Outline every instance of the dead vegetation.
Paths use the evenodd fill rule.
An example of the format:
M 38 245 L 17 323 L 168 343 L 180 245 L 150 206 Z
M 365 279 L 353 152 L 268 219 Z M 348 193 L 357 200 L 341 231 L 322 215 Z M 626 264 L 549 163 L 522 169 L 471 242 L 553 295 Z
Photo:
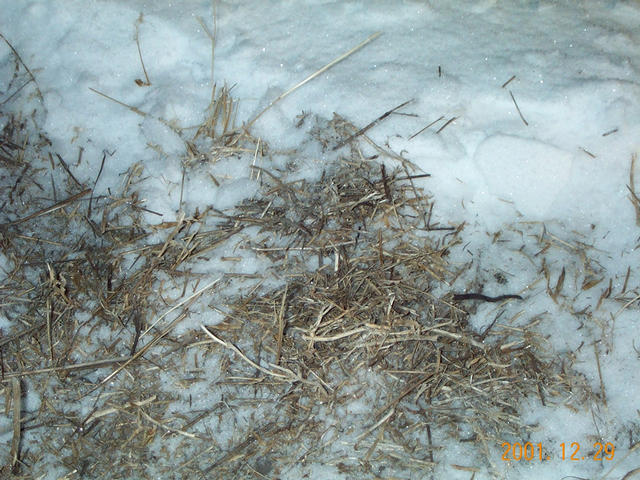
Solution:
M 517 404 L 521 398 L 534 395 L 543 403 L 569 390 L 572 379 L 559 365 L 540 357 L 540 343 L 532 329 L 499 326 L 479 333 L 468 328 L 466 307 L 446 293 L 448 284 L 459 272 L 447 262 L 448 251 L 459 243 L 460 228 L 443 229 L 426 222 L 424 214 L 430 210 L 429 198 L 411 184 L 398 168 L 387 173 L 383 165 L 361 159 L 354 148 L 352 160 L 341 158 L 317 182 L 293 181 L 267 174 L 262 197 L 238 207 L 228 219 L 235 224 L 258 225 L 261 233 L 253 243 L 245 246 L 271 258 L 284 285 L 272 289 L 256 291 L 232 303 L 225 322 L 206 329 L 215 348 L 227 350 L 227 383 L 246 396 L 261 391 L 264 399 L 279 397 L 274 421 L 291 421 L 290 435 L 297 431 L 294 426 L 320 420 L 315 439 L 300 435 L 286 439 L 280 436 L 266 443 L 262 455 L 299 446 L 292 458 L 309 460 L 312 454 L 356 477 L 381 475 L 386 467 L 396 472 L 418 471 L 438 461 L 438 446 L 430 440 L 433 431 L 482 445 L 510 435 L 522 437 L 528 427 L 520 423 Z M 343 448 L 321 441 L 327 431 L 336 431 L 335 438 L 342 438 Z M 218 465 L 221 476 L 241 468 L 242 462 Z M 366 410 L 357 416 L 346 414 L 357 404 L 366 403 Z M 247 466 L 258 453 L 255 449 L 242 452 Z
M 258 168 L 261 194 L 224 213 L 206 207 L 172 221 L 151 223 L 144 217 L 151 212 L 135 193 L 143 168 L 134 164 L 109 195 L 98 195 L 69 171 L 65 185 L 55 185 L 56 198 L 42 192 L 47 167 L 54 161 L 46 142 L 31 143 L 24 121 L 6 117 L 2 138 L 2 211 L 1 242 L 6 268 L 0 284 L 2 310 L 11 328 L 3 330 L 0 342 L 5 413 L 21 412 L 20 428 L 12 427 L 11 458 L 3 459 L 15 478 L 35 478 L 48 468 L 58 468 L 67 478 L 110 477 L 278 478 L 309 464 L 324 463 L 349 477 L 368 478 L 426 470 L 440 461 L 441 440 L 449 436 L 487 448 L 488 443 L 527 431 L 518 418 L 518 400 L 534 395 L 543 403 L 572 389 L 571 373 L 539 355 L 539 340 L 531 329 L 498 326 L 479 333 L 469 329 L 464 301 L 454 299 L 447 286 L 460 273 L 446 259 L 460 241 L 463 226 L 432 223 L 432 199 L 415 186 L 408 167 L 367 157 L 355 141 L 346 156 L 338 153 L 318 180 L 302 179 L 296 169 Z M 233 274 L 212 280 L 197 271 L 198 263 L 215 255 L 218 247 L 229 244 L 269 260 L 271 267 L 238 294 L 224 294 L 223 287 L 235 282 Z M 359 131 L 338 116 L 313 129 L 328 149 Z M 224 314 L 219 324 L 194 319 L 192 310 L 206 306 Z M 209 123 L 201 128 L 211 138 L 232 138 L 233 131 Z M 209 390 L 212 400 L 191 409 L 191 400 Z M 229 107 L 213 107 L 213 112 L 230 112 Z M 239 237 L 248 228 L 256 234 Z M 38 400 L 25 403 L 27 394 Z M 186 331 L 174 333 L 184 323 Z
M 414 171 L 409 161 L 373 143 L 364 133 L 404 103 L 360 129 L 340 117 L 316 124 L 310 134 L 331 157 L 319 179 L 307 178 L 301 171 L 307 159 L 293 158 L 283 167 L 270 160 L 262 142 L 251 137 L 248 126 L 235 126 L 235 102 L 226 86 L 212 91 L 209 116 L 187 143 L 184 174 L 236 155 L 261 185 L 260 194 L 226 212 L 203 205 L 166 222 L 139 198 L 144 167 L 135 163 L 122 175 L 123 181 L 99 195 L 94 184 L 77 179 L 82 157 L 73 166 L 54 153 L 46 137 L 34 135 L 21 118 L 4 115 L 0 150 L 0 243 L 3 269 L 0 283 L 3 329 L 0 333 L 0 362 L 4 413 L 10 421 L 3 474 L 11 478 L 39 478 L 52 472 L 59 478 L 300 478 L 305 466 L 326 465 L 348 478 L 382 478 L 426 471 L 443 460 L 443 444 L 449 437 L 476 447 L 478 463 L 496 441 L 523 437 L 532 426 L 521 423 L 517 404 L 527 396 L 543 403 L 578 394 L 582 386 L 561 358 L 548 359 L 533 326 L 493 323 L 481 333 L 468 327 L 467 302 L 484 297 L 456 296 L 449 286 L 465 267 L 448 263 L 449 253 L 461 243 L 464 225 L 433 222 L 433 200 L 413 183 L 426 174 Z M 216 258 L 230 244 L 240 255 L 254 255 L 269 261 L 269 269 L 248 279 L 231 273 L 212 278 L 198 266 Z M 354 48 L 279 97 L 266 108 L 353 52 Z M 558 279 L 549 291 L 560 295 L 563 281 Z M 51 172 L 63 169 L 62 184 Z

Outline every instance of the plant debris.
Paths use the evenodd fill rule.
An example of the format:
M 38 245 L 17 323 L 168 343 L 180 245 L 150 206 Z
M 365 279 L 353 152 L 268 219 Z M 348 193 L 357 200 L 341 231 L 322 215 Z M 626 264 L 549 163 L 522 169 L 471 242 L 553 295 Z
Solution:
M 160 219 L 141 199 L 144 166 L 135 163 L 123 175 L 121 184 L 100 195 L 65 163 L 63 180 L 51 174 L 54 155 L 45 136 L 34 136 L 21 117 L 2 115 L 0 182 L 0 246 L 6 268 L 0 279 L 0 304 L 9 329 L 0 333 L 0 363 L 5 413 L 13 415 L 10 453 L 2 473 L 17 478 L 39 478 L 51 469 L 63 469 L 67 478 L 278 478 L 311 463 L 321 463 L 350 478 L 378 478 L 386 472 L 402 475 L 431 468 L 441 462 L 443 441 L 451 437 L 487 453 L 489 443 L 512 436 L 521 438 L 533 426 L 522 423 L 517 405 L 525 398 L 580 400 L 581 380 L 562 359 L 544 357 L 543 340 L 530 325 L 511 326 L 492 323 L 482 334 L 471 328 L 464 300 L 498 301 L 522 298 L 518 295 L 453 294 L 450 287 L 465 267 L 448 262 L 452 250 L 461 246 L 464 223 L 432 224 L 433 199 L 412 182 L 429 174 L 410 171 L 411 162 L 373 143 L 364 132 L 337 115 L 329 122 L 318 121 L 310 134 L 324 152 L 332 152 L 319 179 L 303 175 L 306 160 L 293 152 L 285 168 L 270 156 L 265 144 L 234 124 L 235 104 L 228 88 L 213 89 L 209 117 L 186 144 L 185 175 L 233 155 L 246 164 L 260 184 L 259 194 L 224 212 L 203 204 L 186 213 L 181 206 L 175 220 Z M 263 260 L 269 267 L 255 276 L 227 272 L 212 278 L 198 268 L 213 257 L 229 262 L 228 249 Z M 28 394 L 38 399 L 35 405 L 24 401 Z M 333 151 L 348 144 L 348 152 Z

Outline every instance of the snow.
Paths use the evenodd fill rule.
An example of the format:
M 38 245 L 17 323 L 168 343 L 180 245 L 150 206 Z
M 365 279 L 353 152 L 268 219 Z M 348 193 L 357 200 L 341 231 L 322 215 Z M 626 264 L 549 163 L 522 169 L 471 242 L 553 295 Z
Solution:
M 280 152 L 302 146 L 306 132 L 295 128 L 296 116 L 305 111 L 329 120 L 335 112 L 361 127 L 407 99 L 414 101 L 398 112 L 416 116 L 393 114 L 366 132 L 376 143 L 389 146 L 432 176 L 415 182 L 434 194 L 436 219 L 444 224 L 465 221 L 466 254 L 457 259 L 461 264 L 471 259 L 486 279 L 485 294 L 499 294 L 502 287 L 490 279 L 498 270 L 507 276 L 510 290 L 526 292 L 525 316 L 542 315 L 551 347 L 576 353 L 577 365 L 597 391 L 600 387 L 593 346 L 596 341 L 607 403 L 591 405 L 591 411 L 549 410 L 532 401 L 525 418 L 540 426 L 532 440 L 548 444 L 587 442 L 597 433 L 617 444 L 621 459 L 631 440 L 638 443 L 639 339 L 636 303 L 621 311 L 624 302 L 605 300 L 596 312 L 595 305 L 610 278 L 616 294 L 621 292 L 628 265 L 631 269 L 627 297 L 634 298 L 639 279 L 636 269 L 638 229 L 628 190 L 630 159 L 640 148 L 640 3 L 632 1 L 545 1 L 371 2 L 312 0 L 301 2 L 250 1 L 190 2 L 153 1 L 61 2 L 0 0 L 0 29 L 34 73 L 44 99 L 44 130 L 64 158 L 76 158 L 80 147 L 84 148 L 80 181 L 95 179 L 105 151 L 107 164 L 95 191 L 122 183 L 119 174 L 138 161 L 145 167 L 147 205 L 171 222 L 179 208 L 184 143 L 169 125 L 196 126 L 203 121 L 211 92 L 211 44 L 202 24 L 211 29 L 214 9 L 217 26 L 214 79 L 220 87 L 225 81 L 240 102 L 237 119 L 248 122 L 282 93 L 377 31 L 383 35 L 273 106 L 254 125 L 252 131 Z M 210 205 L 223 210 L 256 193 L 256 185 L 248 167 L 228 158 L 214 166 L 219 186 L 197 171 L 185 179 L 185 205 Z M 567 475 L 601 478 L 614 467 L 608 478 L 620 478 L 640 462 L 638 451 L 619 462 L 504 462 L 495 456 L 491 466 L 507 478 L 561 478 Z M 565 266 L 572 305 L 555 305 L 544 293 L 547 285 L 537 282 L 542 266 L 536 238 L 557 238 L 547 258 L 553 285 Z M 443 461 L 436 478 L 469 478 L 471 473 L 454 469 L 450 464 L 465 464 L 469 452 L 461 445 L 443 445 Z M 289 471 L 286 478 L 342 478 L 335 466 L 312 465 Z M 591 264 L 605 280 L 591 290 L 580 289 L 588 273 L 575 245 L 588 245 Z M 257 262 L 244 258 L 241 262 L 203 263 L 203 268 L 255 273 Z M 317 177 L 325 159 L 317 147 L 307 147 L 307 174 Z M 480 331 L 497 315 L 491 304 L 480 308 L 471 322 Z M 0 74 L 10 79 L 13 63 L 11 51 L 3 43 L 0 47 Z M 151 87 L 137 87 L 135 79 L 144 79 L 135 41 L 136 27 Z M 571 316 L 588 304 L 600 325 Z M 98 94 L 94 90 L 147 113 L 146 118 Z M 441 116 L 442 120 L 411 139 L 412 135 Z M 4 107 L 28 110 L 26 105 L 11 101 Z M 497 247 L 490 237 L 500 232 L 503 240 Z M 477 473 L 475 479 L 491 478 L 488 470 Z M 455 284 L 465 289 L 472 274 Z M 11 93 L 0 87 L 0 101 Z M 516 318 L 516 310 L 504 316 Z
M 482 174 L 486 187 L 478 194 L 480 202 L 486 196 L 494 200 L 509 201 L 517 211 L 525 217 L 532 220 L 543 220 L 553 214 L 552 205 L 569 179 L 573 160 L 570 154 L 549 144 L 524 138 L 502 135 L 495 135 L 487 138 L 477 147 L 473 159 Z M 491 209 L 491 204 L 486 209 Z M 500 172 L 497 176 L 494 172 Z

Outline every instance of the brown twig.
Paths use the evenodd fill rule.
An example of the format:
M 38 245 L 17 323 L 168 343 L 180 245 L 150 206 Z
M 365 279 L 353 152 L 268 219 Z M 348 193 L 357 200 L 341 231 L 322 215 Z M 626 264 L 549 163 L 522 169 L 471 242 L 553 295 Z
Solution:
M 406 101 L 399 105 L 384 113 L 364 127 L 360 129 L 355 133 L 350 136 L 346 139 L 340 142 L 331 149 L 334 151 L 349 143 L 366 132 L 396 111 L 413 102 L 413 99 Z

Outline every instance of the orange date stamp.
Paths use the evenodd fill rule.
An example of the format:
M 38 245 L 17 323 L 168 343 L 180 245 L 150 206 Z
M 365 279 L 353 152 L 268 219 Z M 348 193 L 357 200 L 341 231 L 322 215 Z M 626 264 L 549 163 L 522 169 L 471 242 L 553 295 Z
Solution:
M 610 442 L 603 443 L 599 442 L 592 444 L 592 449 L 587 452 L 581 449 L 581 445 L 577 442 L 573 442 L 569 444 L 562 442 L 555 451 L 558 460 L 578 461 L 589 460 L 599 461 L 608 460 L 613 460 L 615 453 L 615 446 Z M 543 444 L 527 442 L 523 443 L 518 442 L 512 443 L 504 441 L 501 445 L 503 449 L 502 461 L 540 461 L 551 460 L 552 457 L 547 448 L 543 448 Z

